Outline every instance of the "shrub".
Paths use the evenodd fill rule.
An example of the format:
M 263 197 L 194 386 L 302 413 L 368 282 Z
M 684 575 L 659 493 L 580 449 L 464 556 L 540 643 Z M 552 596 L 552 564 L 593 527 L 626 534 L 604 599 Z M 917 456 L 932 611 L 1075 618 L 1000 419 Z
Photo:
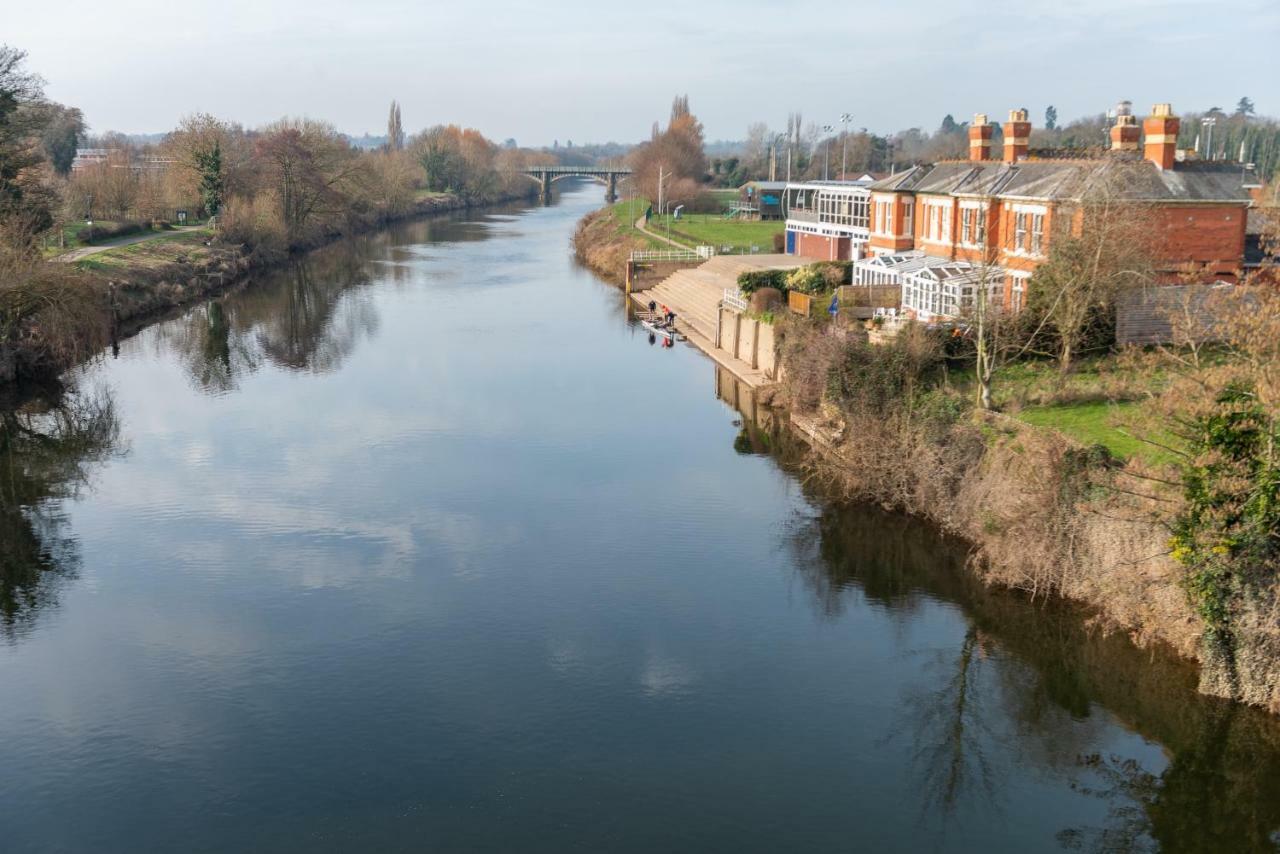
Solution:
M 95 225 L 79 231 L 79 239 L 86 244 L 92 244 L 96 242 L 140 233 L 147 230 L 147 226 L 142 222 L 127 221 L 108 225 Z
M 927 376 L 933 372 L 942 361 L 941 347 L 935 336 L 909 327 L 887 345 L 874 345 L 861 341 L 852 341 L 845 347 L 841 356 L 832 366 L 827 379 L 826 393 L 828 398 L 846 411 L 858 410 L 878 416 L 901 404 L 911 408 Z
M 827 285 L 827 290 L 833 290 L 835 287 L 852 284 L 853 263 L 849 261 L 831 261 L 822 262 L 812 265 L 822 276 Z
M 772 312 L 780 308 L 784 302 L 782 292 L 776 288 L 766 287 L 757 290 L 751 294 L 750 303 L 750 311 L 757 313 L 762 313 Z
M 818 293 L 824 288 L 825 284 L 822 274 L 815 265 L 793 269 L 786 277 L 785 282 L 788 290 L 793 290 L 808 294 Z
M 220 228 L 223 238 L 229 242 L 244 244 L 255 250 L 275 251 L 286 249 L 288 237 L 278 199 L 273 192 L 267 191 L 258 194 L 251 199 L 241 196 L 234 196 L 227 201 L 220 216 Z
M 763 288 L 772 288 L 780 291 L 786 288 L 787 270 L 758 270 L 745 272 L 739 275 L 737 283 L 742 292 L 749 295 Z

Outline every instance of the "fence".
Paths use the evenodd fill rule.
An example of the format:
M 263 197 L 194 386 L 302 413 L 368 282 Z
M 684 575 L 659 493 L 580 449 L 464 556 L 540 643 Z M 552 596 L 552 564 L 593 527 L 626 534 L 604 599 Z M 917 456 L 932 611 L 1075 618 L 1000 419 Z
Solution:
M 700 246 L 695 249 L 671 250 L 640 250 L 631 252 L 630 257 L 631 262 L 646 263 L 677 261 L 686 261 L 707 260 L 716 255 L 716 249 L 711 246 Z
M 840 305 L 847 307 L 871 309 L 882 308 L 898 308 L 900 305 L 901 287 L 897 285 L 848 285 L 837 288 L 837 293 Z
M 808 316 L 812 313 L 813 300 L 813 296 L 794 290 L 787 293 L 788 306 L 791 311 L 803 315 Z
M 740 312 L 744 312 L 748 310 L 748 303 L 740 289 L 733 289 L 724 289 L 722 302 L 724 306 L 734 309 Z

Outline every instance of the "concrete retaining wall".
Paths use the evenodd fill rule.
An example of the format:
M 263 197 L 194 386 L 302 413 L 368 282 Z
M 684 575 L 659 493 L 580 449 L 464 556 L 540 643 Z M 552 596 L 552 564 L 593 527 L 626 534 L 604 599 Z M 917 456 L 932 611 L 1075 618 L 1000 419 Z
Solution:
M 776 378 L 776 359 L 774 351 L 774 333 L 773 326 L 742 314 L 734 310 L 722 307 L 719 312 L 719 334 L 717 347 L 726 354 L 764 373 L 771 378 Z

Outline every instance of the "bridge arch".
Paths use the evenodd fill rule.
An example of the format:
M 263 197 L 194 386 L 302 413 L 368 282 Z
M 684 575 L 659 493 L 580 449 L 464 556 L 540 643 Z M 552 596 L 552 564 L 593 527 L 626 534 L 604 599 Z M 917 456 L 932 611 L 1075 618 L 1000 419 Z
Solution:
M 554 182 L 567 178 L 574 177 L 587 178 L 602 184 L 607 187 L 607 197 L 609 201 L 617 201 L 617 183 L 619 179 L 631 176 L 632 170 L 628 168 L 594 167 L 586 166 L 533 166 L 517 170 L 521 174 L 538 183 L 541 188 L 541 198 L 544 203 L 550 202 L 551 186 Z

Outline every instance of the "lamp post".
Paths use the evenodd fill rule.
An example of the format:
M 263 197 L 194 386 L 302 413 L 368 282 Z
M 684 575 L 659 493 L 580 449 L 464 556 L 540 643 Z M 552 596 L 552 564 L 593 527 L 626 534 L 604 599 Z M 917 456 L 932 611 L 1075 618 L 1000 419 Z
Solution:
M 830 125 L 822 125 L 822 132 L 826 135 L 824 147 L 824 168 L 823 181 L 829 180 L 829 154 L 830 134 L 834 131 L 834 127 Z
M 1206 130 L 1206 138 L 1205 151 L 1206 159 L 1213 160 L 1213 154 L 1212 139 L 1213 129 L 1217 121 L 1216 117 L 1208 116 L 1210 117 L 1203 117 L 1201 121 Z
M 847 176 L 847 144 L 848 126 L 853 117 L 850 113 L 843 113 L 840 117 L 840 121 L 842 125 L 842 150 L 841 173 L 841 180 L 846 180 Z

